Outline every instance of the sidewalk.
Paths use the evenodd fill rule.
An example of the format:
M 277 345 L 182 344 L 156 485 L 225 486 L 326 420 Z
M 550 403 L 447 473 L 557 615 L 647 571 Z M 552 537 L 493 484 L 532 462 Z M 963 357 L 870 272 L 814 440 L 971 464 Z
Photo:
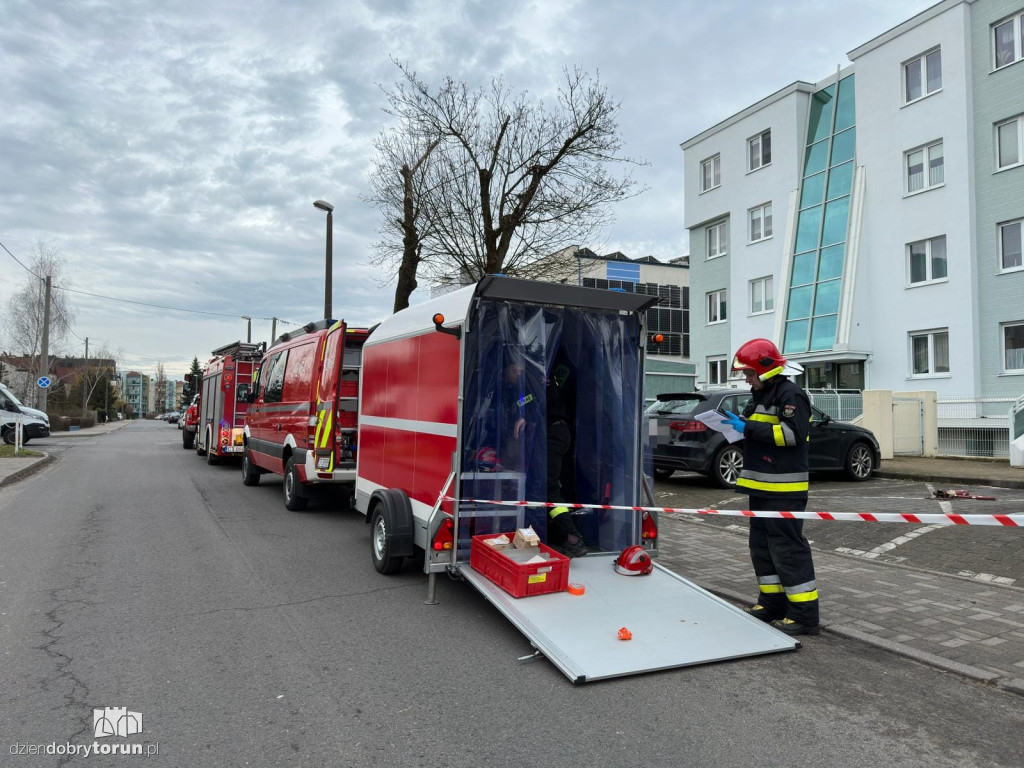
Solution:
M 823 637 L 803 639 L 805 643 L 827 642 L 829 633 L 857 640 L 1024 696 L 1024 588 L 988 583 L 818 550 L 814 554 L 822 605 Z M 699 519 L 683 516 L 662 515 L 659 563 L 714 593 L 739 604 L 748 604 L 757 592 L 750 564 L 745 534 L 703 525 Z M 962 459 L 900 458 L 884 461 L 878 476 L 931 482 L 943 490 L 978 485 L 1024 489 L 1024 469 L 1010 467 L 1006 462 Z M 32 459 L 0 459 L 0 486 L 21 479 L 51 457 Z M 132 422 L 115 422 L 72 433 L 56 433 L 50 437 L 73 439 L 110 433 Z M 1007 536 L 1024 536 L 1024 530 L 1004 529 Z

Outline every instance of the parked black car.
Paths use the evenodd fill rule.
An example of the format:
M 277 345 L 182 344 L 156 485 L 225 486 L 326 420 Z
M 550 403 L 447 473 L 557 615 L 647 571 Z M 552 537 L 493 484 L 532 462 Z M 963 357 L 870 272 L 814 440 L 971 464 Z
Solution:
M 743 441 L 729 444 L 720 432 L 711 429 L 693 417 L 706 411 L 716 410 L 725 418 L 726 410 L 740 415 L 751 397 L 749 390 L 723 389 L 659 395 L 657 400 L 645 412 L 656 425 L 657 437 L 653 450 L 654 474 L 657 479 L 666 479 L 676 470 L 686 470 L 707 475 L 723 488 L 733 487 L 743 466 Z M 866 481 L 879 466 L 880 452 L 878 443 L 871 430 L 833 419 L 829 415 L 812 406 L 809 451 L 810 471 L 843 470 L 852 481 Z

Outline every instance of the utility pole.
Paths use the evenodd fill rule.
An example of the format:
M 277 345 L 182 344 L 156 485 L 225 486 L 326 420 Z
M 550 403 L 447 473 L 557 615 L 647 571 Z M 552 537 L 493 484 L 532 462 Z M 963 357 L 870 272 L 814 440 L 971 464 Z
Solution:
M 48 376 L 48 357 L 50 314 L 51 286 L 51 275 L 46 275 L 45 282 L 44 315 L 42 339 L 39 377 Z M 47 409 L 47 402 L 48 388 L 40 388 L 37 384 L 37 389 L 42 389 L 41 393 L 36 397 L 39 404 L 39 409 L 45 413 Z
M 82 377 L 83 398 L 82 413 L 83 419 L 87 414 L 88 393 L 87 384 L 88 362 L 88 349 L 89 345 L 88 340 L 88 336 L 85 339 L 85 350 L 84 367 Z
M 276 332 L 277 318 L 273 316 L 272 321 L 272 330 L 270 342 L 270 346 L 272 346 L 276 338 Z

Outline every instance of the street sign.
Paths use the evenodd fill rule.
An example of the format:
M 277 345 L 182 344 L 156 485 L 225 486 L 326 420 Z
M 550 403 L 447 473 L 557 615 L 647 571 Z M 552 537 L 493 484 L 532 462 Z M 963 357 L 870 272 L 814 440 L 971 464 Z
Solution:
M 51 383 L 49 377 L 45 376 L 40 376 L 37 380 L 37 385 L 41 388 L 45 389 L 49 387 Z

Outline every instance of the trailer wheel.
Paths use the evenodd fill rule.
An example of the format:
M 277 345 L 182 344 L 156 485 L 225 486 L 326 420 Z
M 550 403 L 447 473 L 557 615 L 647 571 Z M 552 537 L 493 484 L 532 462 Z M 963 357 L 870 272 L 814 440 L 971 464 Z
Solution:
M 258 485 L 261 473 L 257 467 L 252 463 L 249 449 L 246 447 L 243 454 L 242 467 L 242 481 L 245 486 L 253 486 Z
M 212 430 L 207 431 L 206 451 L 205 452 L 207 465 L 215 465 L 219 463 L 219 459 L 216 454 L 214 439 L 214 436 Z
M 287 509 L 291 511 L 301 511 L 307 508 L 308 503 L 308 499 L 301 495 L 301 482 L 299 479 L 294 457 L 289 457 L 286 464 L 283 484 L 284 502 Z
M 383 512 L 383 505 L 379 504 L 375 507 L 371 523 L 371 552 L 374 568 L 381 574 L 393 574 L 402 568 L 404 556 L 391 554 L 391 541 L 387 524 Z
M 195 433 L 184 429 L 182 439 L 183 445 L 183 449 L 187 450 L 194 448 L 195 438 Z

